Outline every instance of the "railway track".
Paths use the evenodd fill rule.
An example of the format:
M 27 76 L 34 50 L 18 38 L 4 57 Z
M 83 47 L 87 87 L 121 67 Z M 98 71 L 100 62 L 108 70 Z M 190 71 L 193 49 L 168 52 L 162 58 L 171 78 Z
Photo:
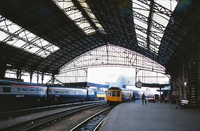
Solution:
M 1 112 L 0 115 L 0 121 L 6 119 L 10 119 L 15 117 L 24 115 L 32 113 L 34 113 L 38 112 L 51 110 L 61 108 L 71 107 L 85 104 L 99 103 L 100 102 L 104 103 L 104 101 L 89 101 L 85 102 L 80 102 L 72 103 L 64 104 L 54 105 L 41 107 L 33 108 L 26 109 L 13 111 L 5 112 Z
M 75 105 L 72 107 L 70 107 L 72 105 L 68 105 L 69 107 L 65 107 L 64 105 L 60 106 L 62 108 L 54 107 L 57 108 L 50 111 L 49 111 L 46 109 L 45 111 L 34 113 L 24 116 L 20 116 L 13 119 L 11 119 L 0 121 L 0 130 L 12 131 L 15 130 L 24 130 L 22 131 L 31 130 L 39 130 L 41 127 L 46 126 L 57 121 L 62 119 L 72 114 L 79 112 L 83 110 L 89 109 L 98 106 L 100 106 L 107 103 L 100 101 L 99 102 L 95 102 L 89 103 L 90 102 L 82 103 L 82 105 Z M 38 112 L 38 109 L 37 110 Z
M 83 131 L 88 131 L 86 130 L 91 131 L 96 131 L 98 130 L 100 126 L 103 122 L 105 119 L 107 115 L 110 111 L 110 110 L 113 108 L 109 107 L 105 109 L 100 111 L 86 119 L 70 130 L 71 131 L 80 131 L 78 130 Z

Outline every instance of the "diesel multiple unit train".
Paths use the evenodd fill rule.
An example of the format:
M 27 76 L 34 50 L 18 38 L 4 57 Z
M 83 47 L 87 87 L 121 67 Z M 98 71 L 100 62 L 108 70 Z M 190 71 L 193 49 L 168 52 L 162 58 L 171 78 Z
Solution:
M 106 95 L 104 91 L 98 89 L 94 89 L 77 87 L 70 87 L 57 85 L 53 85 L 37 84 L 23 82 L 19 82 L 4 80 L 0 80 L 0 100 L 1 106 L 10 104 L 15 105 L 28 103 L 30 106 L 30 104 L 39 103 L 47 103 L 52 104 L 56 103 L 75 102 L 80 101 L 95 100 L 104 99 Z
M 107 90 L 106 99 L 108 104 L 112 106 L 112 105 L 116 105 L 123 102 L 132 100 L 133 94 L 133 90 L 129 90 L 117 87 L 112 87 Z

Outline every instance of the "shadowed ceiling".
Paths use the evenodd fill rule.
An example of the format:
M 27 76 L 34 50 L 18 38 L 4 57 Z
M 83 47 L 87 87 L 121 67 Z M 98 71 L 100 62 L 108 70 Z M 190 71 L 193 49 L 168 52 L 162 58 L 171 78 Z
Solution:
M 0 0 L 0 34 L 2 38 L 0 36 L 0 52 L 1 60 L 10 65 L 12 65 L 6 68 L 32 70 L 56 74 L 63 65 L 86 52 L 106 44 L 110 44 L 123 47 L 139 53 L 157 62 L 167 68 L 173 68 L 177 63 L 181 63 L 193 55 L 195 55 L 194 49 L 198 46 L 198 34 L 200 26 L 199 23 L 200 18 L 199 1 L 185 0 L 167 0 L 163 3 L 158 0 L 73 0 Z M 20 27 L 15 27 L 17 25 Z

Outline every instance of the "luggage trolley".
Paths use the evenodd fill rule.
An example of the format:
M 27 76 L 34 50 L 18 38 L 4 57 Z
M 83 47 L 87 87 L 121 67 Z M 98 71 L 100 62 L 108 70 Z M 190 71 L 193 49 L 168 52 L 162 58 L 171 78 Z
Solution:
M 175 107 L 176 109 L 181 108 L 182 109 L 184 107 L 188 106 L 189 101 L 187 100 L 176 99 L 176 106 Z

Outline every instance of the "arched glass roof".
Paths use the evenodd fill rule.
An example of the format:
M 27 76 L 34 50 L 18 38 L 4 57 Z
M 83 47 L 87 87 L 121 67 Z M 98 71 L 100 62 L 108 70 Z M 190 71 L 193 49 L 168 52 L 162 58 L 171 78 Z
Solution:
M 169 63 L 182 59 L 179 59 L 183 53 L 179 52 L 185 52 L 186 44 L 183 44 L 184 47 L 180 49 L 182 51 L 175 52 L 181 43 L 184 43 L 184 38 L 191 34 L 193 24 L 198 23 L 198 19 L 191 19 L 194 18 L 199 17 L 198 10 L 198 2 L 190 1 L 185 2 L 176 0 L 92 0 L 56 0 L 48 1 L 44 0 L 24 1 L 16 0 L 18 1 L 5 1 L 0 3 L 0 27 L 1 57 L 6 65 L 8 64 L 12 66 L 6 67 L 7 68 L 30 70 L 56 74 L 62 66 L 71 61 L 75 58 L 89 51 L 108 44 L 122 47 L 141 54 L 158 63 L 165 67 L 169 66 Z M 188 37 L 192 39 L 193 35 Z

